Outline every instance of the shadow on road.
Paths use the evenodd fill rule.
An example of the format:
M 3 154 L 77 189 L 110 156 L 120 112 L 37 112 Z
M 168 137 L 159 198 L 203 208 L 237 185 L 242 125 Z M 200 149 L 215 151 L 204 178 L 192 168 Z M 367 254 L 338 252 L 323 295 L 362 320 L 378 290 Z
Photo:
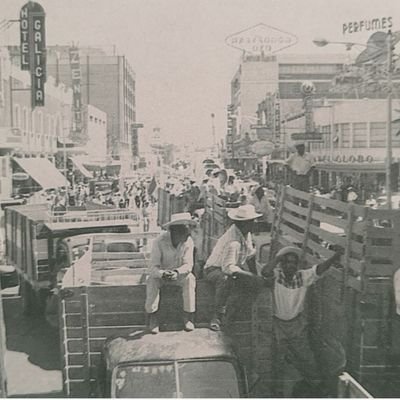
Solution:
M 21 352 L 27 354 L 29 362 L 45 370 L 61 370 L 59 336 L 57 331 L 49 326 L 44 317 L 32 316 L 25 316 L 22 311 L 21 302 L 21 298 L 10 298 L 4 300 L 4 312 L 6 329 L 7 349 L 12 351 Z

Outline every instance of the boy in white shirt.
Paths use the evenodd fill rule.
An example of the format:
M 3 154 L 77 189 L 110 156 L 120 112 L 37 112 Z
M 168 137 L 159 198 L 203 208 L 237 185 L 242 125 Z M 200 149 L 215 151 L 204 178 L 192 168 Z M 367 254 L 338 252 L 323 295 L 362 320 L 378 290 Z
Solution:
M 313 353 L 309 345 L 307 330 L 307 322 L 303 312 L 306 294 L 309 287 L 333 264 L 339 261 L 341 253 L 337 252 L 331 257 L 323 262 L 308 269 L 299 269 L 302 253 L 302 249 L 292 246 L 287 246 L 280 250 L 273 261 L 265 267 L 262 273 L 273 288 L 274 310 L 274 326 L 275 350 L 277 357 L 275 364 L 276 377 L 280 379 L 285 373 L 284 367 L 285 360 L 288 355 L 296 368 L 303 376 L 306 381 L 313 387 L 317 386 L 321 380 L 315 361 Z

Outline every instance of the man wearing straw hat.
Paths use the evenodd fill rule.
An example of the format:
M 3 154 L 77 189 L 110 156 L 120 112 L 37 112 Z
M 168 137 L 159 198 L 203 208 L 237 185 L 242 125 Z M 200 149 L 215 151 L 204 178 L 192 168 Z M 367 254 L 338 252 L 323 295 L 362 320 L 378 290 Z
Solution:
M 313 354 L 309 344 L 306 319 L 303 312 L 306 294 L 309 287 L 333 264 L 340 260 L 341 252 L 336 252 L 328 259 L 308 269 L 301 269 L 302 251 L 299 247 L 286 246 L 279 251 L 273 261 L 263 269 L 262 274 L 273 287 L 274 311 L 274 334 L 276 359 L 274 365 L 277 380 L 281 380 L 285 373 L 285 361 L 288 356 L 296 368 L 303 376 L 306 382 L 314 389 L 320 382 L 320 374 L 317 368 Z
M 228 210 L 228 216 L 233 222 L 229 229 L 219 238 L 215 246 L 204 267 L 204 273 L 207 280 L 213 283 L 216 291 L 215 296 L 215 308 L 214 315 L 210 324 L 210 329 L 217 331 L 221 329 L 222 319 L 226 316 L 226 322 L 229 323 L 238 309 L 245 299 L 252 300 L 253 296 L 258 292 L 257 288 L 262 280 L 262 278 L 249 271 L 249 263 L 254 262 L 255 254 L 255 250 L 252 243 L 250 234 L 253 230 L 254 226 L 254 220 L 262 215 L 257 213 L 253 205 L 248 204 L 232 209 Z
M 196 282 L 195 277 L 192 273 L 194 253 L 194 246 L 192 238 L 189 235 L 189 225 L 196 225 L 196 222 L 192 220 L 190 213 L 177 213 L 171 215 L 171 220 L 164 227 L 167 231 L 160 234 L 153 244 L 151 254 L 151 264 L 146 285 L 146 298 L 145 309 L 149 316 L 149 328 L 151 333 L 156 334 L 159 332 L 159 326 L 158 319 L 156 314 L 159 306 L 159 294 L 161 286 L 166 285 L 177 285 L 182 287 L 184 316 L 184 327 L 186 331 L 190 331 L 194 330 L 193 315 L 195 311 L 195 292 Z

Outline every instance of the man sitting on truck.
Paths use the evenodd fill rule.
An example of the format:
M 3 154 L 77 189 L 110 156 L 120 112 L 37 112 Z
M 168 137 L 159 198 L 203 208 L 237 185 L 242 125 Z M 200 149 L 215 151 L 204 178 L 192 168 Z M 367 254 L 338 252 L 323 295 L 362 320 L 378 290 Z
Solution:
M 315 388 L 320 382 L 320 376 L 308 340 L 306 319 L 303 311 L 307 289 L 333 264 L 339 261 L 342 252 L 337 252 L 330 258 L 308 269 L 300 269 L 302 249 L 292 246 L 288 246 L 281 249 L 271 263 L 263 269 L 262 274 L 273 288 L 274 302 L 274 323 L 275 353 L 277 357 L 275 364 L 275 372 L 278 379 L 285 374 L 284 365 L 288 355 L 296 368 L 304 377 L 307 383 Z
M 159 331 L 159 322 L 156 314 L 159 306 L 159 295 L 161 286 L 166 285 L 177 285 L 182 287 L 183 297 L 184 321 L 184 327 L 186 331 L 190 331 L 194 330 L 193 317 L 195 310 L 195 294 L 196 280 L 192 272 L 194 261 L 194 246 L 188 226 L 197 224 L 192 219 L 190 213 L 177 213 L 171 215 L 171 220 L 163 226 L 169 231 L 161 233 L 159 237 L 153 243 L 151 254 L 151 265 L 146 286 L 146 300 L 145 307 L 146 311 L 149 315 L 149 328 L 152 334 L 157 334 Z
M 215 312 L 210 324 L 210 329 L 217 331 L 221 329 L 221 324 L 224 317 L 227 324 L 231 322 L 240 305 L 246 299 L 251 300 L 258 291 L 257 288 L 260 282 L 260 278 L 254 272 L 250 272 L 250 268 L 255 266 L 255 250 L 252 243 L 251 234 L 254 228 L 254 220 L 262 215 L 257 213 L 253 205 L 248 204 L 228 210 L 228 217 L 234 222 L 229 228 L 218 240 L 204 267 L 204 272 L 206 279 L 215 285 Z

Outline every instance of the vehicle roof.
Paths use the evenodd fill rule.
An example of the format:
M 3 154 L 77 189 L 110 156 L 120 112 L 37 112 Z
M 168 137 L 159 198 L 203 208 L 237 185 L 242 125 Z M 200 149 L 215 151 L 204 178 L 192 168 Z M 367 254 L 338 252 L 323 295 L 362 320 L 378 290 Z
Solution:
M 134 362 L 171 361 L 204 358 L 237 358 L 232 342 L 223 332 L 215 332 L 205 328 L 198 328 L 191 332 L 180 331 L 166 332 L 162 332 L 156 335 L 148 334 L 141 334 L 140 336 L 124 337 L 119 337 L 107 340 L 104 346 L 107 363 L 108 367 L 112 369 L 121 363 Z
M 39 238 L 44 237 L 51 233 L 52 237 L 65 237 L 78 235 L 83 234 L 97 233 L 101 233 L 105 229 L 119 229 L 123 230 L 127 232 L 129 231 L 128 225 L 126 221 L 84 221 L 80 222 L 50 223 L 44 223 L 38 235 Z

